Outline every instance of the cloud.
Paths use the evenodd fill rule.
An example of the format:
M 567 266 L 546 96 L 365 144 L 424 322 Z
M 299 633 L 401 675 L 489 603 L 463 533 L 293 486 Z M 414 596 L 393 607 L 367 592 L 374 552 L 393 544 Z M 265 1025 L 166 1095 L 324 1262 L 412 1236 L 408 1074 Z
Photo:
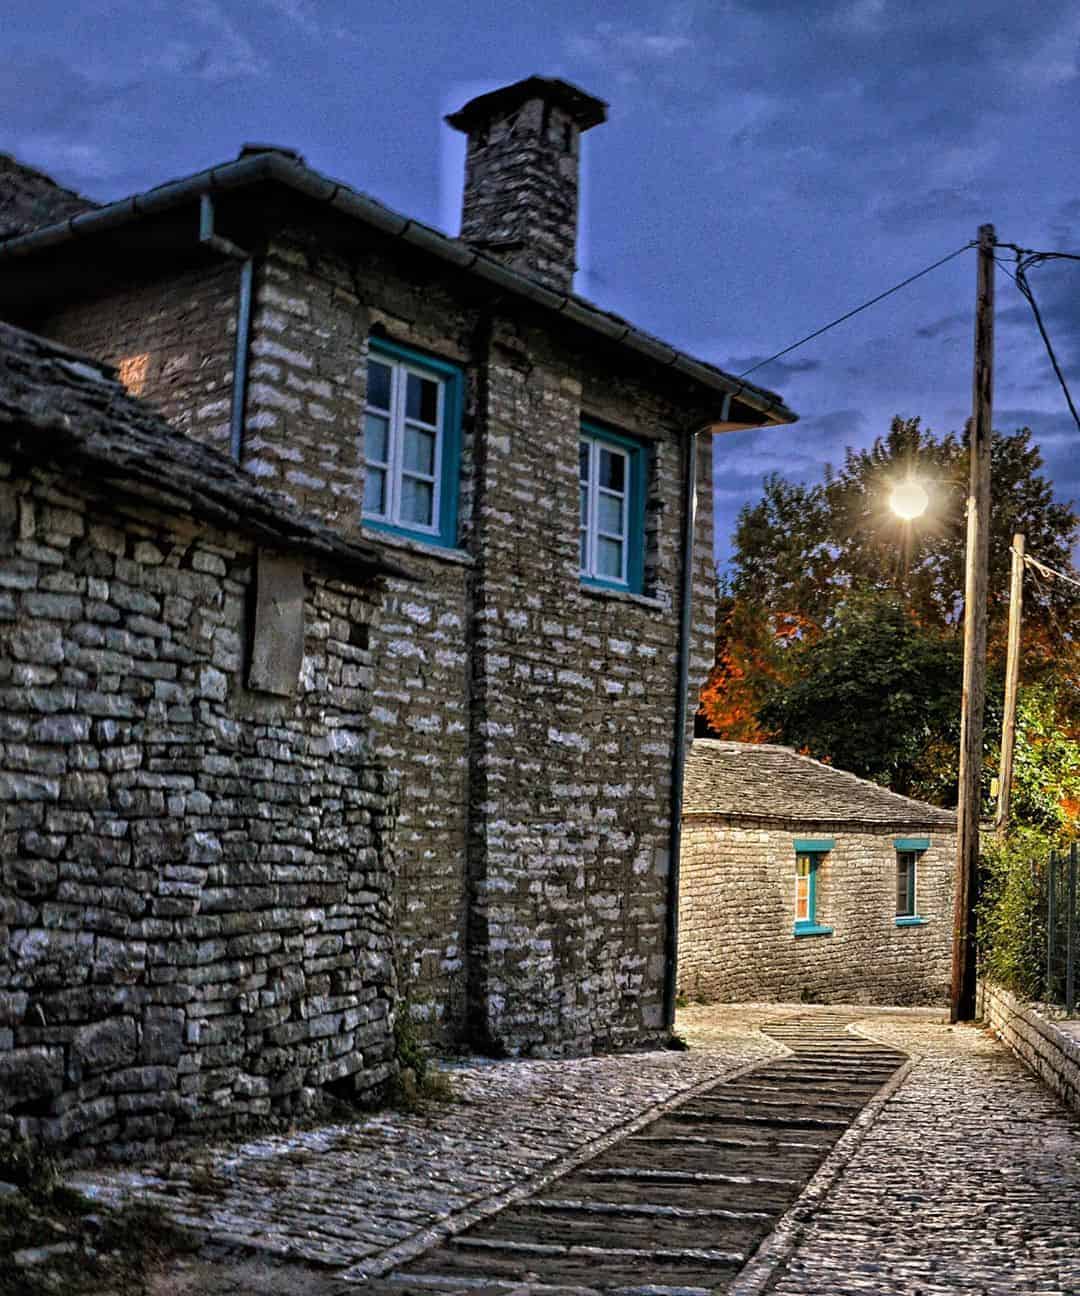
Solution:
M 755 382 L 776 382 L 793 375 L 819 371 L 822 366 L 821 361 L 809 358 L 804 358 L 790 361 L 781 359 L 772 360 L 749 377 Z M 761 363 L 767 357 L 760 353 L 734 358 L 730 361 L 730 371 L 736 374 L 741 374 Z
M 972 316 L 970 312 L 954 312 L 943 316 L 936 320 L 915 329 L 916 336 L 928 339 L 933 339 L 945 334 L 951 334 L 961 327 L 970 328 L 972 324 Z
M 244 78 L 263 78 L 269 72 L 269 63 L 257 50 L 247 35 L 233 20 L 216 0 L 190 0 L 184 14 L 196 30 L 169 40 L 154 58 L 155 65 L 172 74 L 190 76 L 209 82 L 221 82 Z

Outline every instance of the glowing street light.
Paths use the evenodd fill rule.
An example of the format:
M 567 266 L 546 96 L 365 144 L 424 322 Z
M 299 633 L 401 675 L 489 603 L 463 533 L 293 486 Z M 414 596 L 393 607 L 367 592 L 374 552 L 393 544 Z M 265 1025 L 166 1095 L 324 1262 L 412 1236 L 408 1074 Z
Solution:
M 889 504 L 894 513 L 906 521 L 910 521 L 922 515 L 928 507 L 929 499 L 927 492 L 919 482 L 914 480 L 907 480 L 895 486 L 889 497 Z

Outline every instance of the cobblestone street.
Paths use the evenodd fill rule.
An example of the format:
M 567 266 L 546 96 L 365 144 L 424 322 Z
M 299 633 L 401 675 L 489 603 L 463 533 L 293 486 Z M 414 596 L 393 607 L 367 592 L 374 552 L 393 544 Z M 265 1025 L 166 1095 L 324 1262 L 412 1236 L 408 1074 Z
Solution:
M 692 1007 L 679 1020 L 692 1050 L 557 1062 L 521 1061 L 456 1064 L 452 1069 L 457 1100 L 419 1114 L 380 1113 L 360 1123 L 247 1143 L 160 1166 L 77 1177 L 110 1201 L 131 1194 L 159 1201 L 179 1220 L 203 1229 L 221 1247 L 247 1257 L 291 1258 L 331 1270 L 334 1290 L 356 1289 L 505 1202 L 519 1199 L 696 1089 L 784 1051 L 755 1027 L 800 1010 L 769 1005 L 754 1008 Z M 938 1296 L 946 1292 L 1075 1296 L 1080 1290 L 1080 1125 L 984 1031 L 946 1026 L 935 1013 L 853 1009 L 857 1029 L 907 1053 L 913 1060 L 897 1087 L 844 1136 L 800 1200 L 731 1287 L 740 1296 L 765 1294 Z M 226 1272 L 219 1261 L 210 1277 L 201 1262 L 173 1276 L 164 1291 L 216 1291 Z M 288 1268 L 294 1283 L 280 1290 L 308 1291 L 301 1270 Z
M 863 1028 L 915 1058 L 908 1076 L 885 1105 L 830 1190 L 819 1202 L 803 1205 L 809 1218 L 795 1223 L 795 1250 L 765 1285 L 748 1283 L 734 1289 L 743 1296 L 758 1290 L 794 1296 L 868 1296 L 872 1293 L 925 1296 L 956 1292 L 992 1296 L 1037 1293 L 1041 1296 L 1075 1296 L 1080 1290 L 1080 1122 L 984 1031 L 878 1015 L 861 1023 Z

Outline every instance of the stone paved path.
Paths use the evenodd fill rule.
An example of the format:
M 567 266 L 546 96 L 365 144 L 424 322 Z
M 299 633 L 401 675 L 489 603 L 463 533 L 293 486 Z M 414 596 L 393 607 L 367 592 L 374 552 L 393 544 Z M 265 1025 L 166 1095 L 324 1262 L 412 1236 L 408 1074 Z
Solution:
M 647 1113 L 702 1084 L 715 1081 L 753 1063 L 786 1051 L 755 1029 L 773 1011 L 726 1007 L 712 1011 L 699 1049 L 555 1061 L 472 1062 L 450 1067 L 457 1100 L 418 1114 L 383 1112 L 352 1124 L 251 1141 L 232 1147 L 208 1148 L 189 1157 L 132 1169 L 80 1173 L 72 1178 L 74 1185 L 111 1204 L 144 1199 L 162 1205 L 178 1222 L 196 1228 L 217 1243 L 345 1270 L 425 1243 L 433 1229 L 449 1221 L 461 1223 L 485 1204 L 503 1200 L 610 1137 L 614 1138 Z
M 341 1276 L 385 1273 L 393 1259 L 462 1226 L 498 1201 L 519 1197 L 606 1139 L 613 1140 L 677 1096 L 782 1051 L 753 1028 L 785 1011 L 773 1005 L 756 1008 L 691 1008 L 679 1020 L 694 1051 L 558 1062 L 509 1062 L 464 1066 L 454 1075 L 462 1100 L 419 1117 L 384 1113 L 362 1123 L 204 1153 L 190 1162 L 79 1178 L 112 1199 L 125 1192 L 157 1198 L 179 1217 L 254 1255 L 261 1249 L 328 1266 Z M 1080 1125 L 1000 1046 L 976 1028 L 950 1028 L 923 1015 L 854 1010 L 858 1028 L 912 1056 L 911 1068 L 868 1127 L 843 1140 L 801 1200 L 731 1289 L 738 1296 L 944 1296 L 944 1292 L 976 1296 L 1080 1296 Z
M 915 1057 L 909 1075 L 885 1105 L 829 1191 L 794 1226 L 794 1252 L 762 1283 L 748 1282 L 733 1290 L 744 1296 L 765 1292 L 793 1296 L 941 1296 L 949 1292 L 974 1296 L 1077 1296 L 1080 1291 L 1080 1123 L 982 1030 L 879 1016 L 861 1022 L 863 1028 Z

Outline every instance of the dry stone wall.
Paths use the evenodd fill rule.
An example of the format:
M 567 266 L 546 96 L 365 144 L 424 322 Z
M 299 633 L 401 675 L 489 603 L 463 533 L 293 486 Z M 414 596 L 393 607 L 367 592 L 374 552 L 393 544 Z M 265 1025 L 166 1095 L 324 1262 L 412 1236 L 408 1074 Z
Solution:
M 243 464 L 256 477 L 347 533 L 357 533 L 363 486 L 362 418 L 368 341 L 378 335 L 462 367 L 464 396 L 457 547 L 443 550 L 369 530 L 364 533 L 422 577 L 416 584 L 389 583 L 382 622 L 372 627 L 374 753 L 402 778 L 397 957 L 414 1015 L 431 1037 L 446 1043 L 467 1036 L 500 1050 L 554 1052 L 630 1042 L 661 1032 L 683 517 L 686 436 L 718 414 L 706 393 L 646 360 L 552 322 L 538 307 L 490 304 L 467 276 L 372 233 L 332 251 L 329 238 L 284 228 L 257 262 Z M 583 588 L 578 573 L 578 437 L 583 416 L 639 438 L 649 447 L 644 595 Z M 711 665 L 713 615 L 711 442 L 699 437 L 691 699 Z M 226 354 L 229 316 L 217 311 L 207 296 L 208 355 Z M 213 441 L 213 429 L 188 419 L 190 434 Z M 61 341 L 83 341 L 61 327 Z
M 374 756 L 368 727 L 373 659 L 369 638 L 377 606 L 373 590 L 308 572 L 302 669 L 294 698 L 255 693 L 244 687 L 253 547 L 243 538 L 164 514 L 51 468 L 28 471 L 0 463 L 0 838 L 0 1137 L 22 1134 L 65 1145 L 81 1156 L 133 1157 L 186 1130 L 225 1130 L 273 1112 L 292 1113 L 317 1101 L 319 1087 L 334 1085 L 360 1096 L 377 1092 L 392 1068 L 394 785 Z
M 870 828 L 847 825 L 764 824 L 696 814 L 684 820 L 680 902 L 679 988 L 688 997 L 721 1001 L 794 1001 L 874 1003 L 932 1003 L 947 999 L 951 965 L 952 883 L 955 854 L 955 834 L 903 824 Z M 816 922 L 832 928 L 832 934 L 795 937 L 795 837 L 835 840 L 818 873 Z M 895 923 L 896 860 L 895 837 L 926 835 L 932 844 L 919 859 L 917 906 L 923 925 L 899 926 Z
M 22 322 L 27 328 L 117 367 L 121 380 L 132 394 L 153 403 L 180 431 L 224 453 L 229 453 L 232 392 L 239 271 L 234 261 L 222 260 L 156 276 L 132 278 L 118 282 L 104 302 L 99 298 L 74 302 Z

